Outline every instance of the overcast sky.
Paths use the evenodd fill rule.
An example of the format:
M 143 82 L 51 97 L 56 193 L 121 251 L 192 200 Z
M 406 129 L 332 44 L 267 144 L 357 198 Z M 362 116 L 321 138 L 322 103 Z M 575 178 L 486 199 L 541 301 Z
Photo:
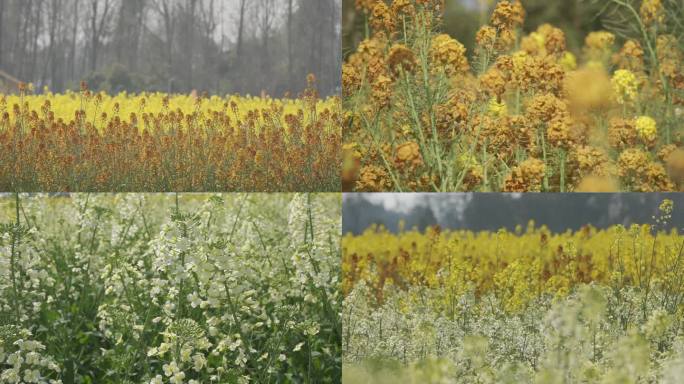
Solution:
M 410 212 L 415 206 L 432 204 L 438 219 L 442 219 L 444 214 L 447 214 L 444 209 L 438 209 L 441 207 L 449 206 L 449 214 L 454 214 L 461 215 L 471 199 L 473 195 L 468 193 L 443 193 L 439 194 L 433 193 L 370 193 L 363 195 L 366 199 L 375 204 L 382 205 L 385 209 L 396 212 L 405 214 Z M 515 198 L 520 198 L 521 194 L 510 194 Z

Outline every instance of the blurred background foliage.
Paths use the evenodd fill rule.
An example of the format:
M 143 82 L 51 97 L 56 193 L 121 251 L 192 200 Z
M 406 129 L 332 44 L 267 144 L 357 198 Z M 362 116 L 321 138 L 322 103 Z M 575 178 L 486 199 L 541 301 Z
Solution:
M 563 30 L 566 34 L 568 47 L 572 51 L 577 52 L 583 44 L 585 36 L 591 31 L 604 29 L 601 11 L 604 5 L 602 1 L 574 0 L 520 0 L 527 11 L 527 16 L 524 27 L 524 32 L 528 33 L 534 30 L 541 24 L 549 23 Z M 497 1 L 493 0 L 446 0 L 446 9 L 443 30 L 466 46 L 469 52 L 473 51 L 475 34 L 480 26 L 487 23 L 489 16 Z M 345 57 L 349 54 L 364 37 L 364 13 L 357 13 L 355 9 L 355 0 L 343 0 L 343 50 Z
M 665 198 L 674 201 L 673 215 L 664 228 L 684 230 L 684 193 L 595 193 L 543 194 L 527 193 L 519 194 L 497 193 L 419 193 L 415 194 L 397 193 L 346 193 L 343 200 L 343 233 L 360 234 L 372 225 L 380 225 L 397 234 L 402 221 L 405 229 L 417 228 L 422 231 L 431 226 L 438 225 L 444 228 L 478 231 L 494 231 L 503 228 L 514 232 L 517 226 L 525 228 L 531 219 L 538 226 L 545 225 L 551 232 L 560 233 L 569 230 L 578 230 L 587 224 L 602 229 L 618 224 L 628 226 L 632 224 L 655 224 L 654 217 L 658 217 L 658 207 Z

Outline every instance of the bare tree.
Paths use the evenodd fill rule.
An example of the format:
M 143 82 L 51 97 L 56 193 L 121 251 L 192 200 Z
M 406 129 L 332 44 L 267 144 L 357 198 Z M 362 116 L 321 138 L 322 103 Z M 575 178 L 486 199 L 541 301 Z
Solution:
M 238 34 L 237 41 L 237 54 L 239 58 L 242 53 L 244 37 L 245 19 L 247 14 L 248 8 L 247 6 L 248 2 L 247 0 L 239 0 L 239 6 L 238 4 L 239 13 L 238 11 L 239 16 L 238 29 L 237 36 Z
M 4 38 L 3 30 L 4 26 L 3 19 L 4 21 L 5 5 L 5 1 L 0 1 L 0 52 L 3 52 L 4 42 L 3 38 Z M 0 55 L 0 68 L 2 68 L 3 64 L 3 55 Z
M 90 62 L 91 70 L 96 71 L 97 67 L 98 54 L 101 42 L 101 41 L 107 30 L 106 30 L 109 14 L 112 8 L 113 2 L 112 0 L 91 0 L 90 29 L 91 38 L 90 43 Z M 100 12 L 100 4 L 103 5 Z
M 79 24 L 79 10 L 80 0 L 72 0 L 73 4 L 72 13 L 73 19 L 71 27 L 70 48 L 69 61 L 69 79 L 74 79 L 76 72 L 76 62 L 77 44 L 77 40 Z
M 137 71 L 137 61 L 139 49 L 139 43 L 141 31 L 144 19 L 145 9 L 147 4 L 145 0 L 121 0 L 115 36 L 115 52 L 117 61 L 124 64 L 133 71 Z
M 166 64 L 168 73 L 172 73 L 174 64 L 173 57 L 173 43 L 176 26 L 176 22 L 175 13 L 173 8 L 169 1 L 161 0 L 154 0 L 154 10 L 161 16 L 163 23 L 165 36 L 163 40 L 165 48 Z M 172 91 L 173 78 L 171 76 L 168 80 L 168 90 Z
M 277 96 L 287 92 L 297 95 L 306 85 L 306 75 L 311 72 L 317 75 L 320 93 L 329 94 L 336 91 L 339 75 L 339 24 L 337 7 L 341 0 L 0 0 L 0 67 L 10 75 L 24 81 L 36 83 L 38 92 L 46 85 L 54 92 L 78 88 L 79 81 L 86 80 L 91 88 L 114 92 L 152 90 L 174 92 L 195 90 L 222 93 L 235 92 L 257 94 L 263 91 Z
M 54 82 L 53 86 L 57 88 L 61 88 L 61 84 L 56 83 L 61 80 L 61 76 L 59 76 L 58 72 L 60 65 L 57 58 L 59 49 L 57 46 L 59 37 L 58 35 L 61 30 L 61 12 L 63 3 L 62 0 L 52 0 L 49 9 L 48 23 L 49 35 L 48 60 L 46 61 L 45 68 L 43 72 L 42 83 L 45 83 L 45 79 L 47 75 L 47 69 L 49 69 L 50 75 L 50 79 Z
M 271 38 L 271 32 L 275 18 L 275 7 L 274 0 L 258 0 L 255 12 L 257 20 L 257 26 L 261 42 L 261 53 L 260 57 L 261 69 L 264 73 L 268 73 L 270 64 L 269 42 Z
M 287 0 L 287 34 L 288 74 L 288 82 L 292 83 L 293 79 L 293 44 L 294 44 L 292 24 L 293 24 L 294 12 L 294 0 Z

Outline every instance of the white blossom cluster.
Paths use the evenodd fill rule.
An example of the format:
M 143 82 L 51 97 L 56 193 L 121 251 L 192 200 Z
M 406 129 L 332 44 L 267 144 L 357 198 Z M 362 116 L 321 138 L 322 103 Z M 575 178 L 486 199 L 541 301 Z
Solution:
M 49 378 L 61 372 L 59 366 L 54 362 L 52 358 L 44 354 L 45 346 L 41 343 L 31 339 L 31 335 L 30 331 L 13 326 L 0 326 L 0 383 L 9 383 L 13 384 L 22 383 L 61 384 L 62 380 Z
M 208 383 L 339 382 L 341 373 L 340 327 L 341 298 L 339 292 L 340 197 L 332 194 L 160 195 L 129 194 L 113 195 L 74 195 L 68 197 L 21 196 L 20 226 L 25 229 L 19 236 L 14 223 L 2 227 L 0 246 L 0 321 L 29 329 L 60 368 L 50 377 L 68 382 L 123 383 Z M 17 219 L 8 210 L 11 223 Z
M 361 283 L 343 300 L 343 325 L 344 382 L 392 383 L 399 379 L 407 383 L 538 383 L 542 384 L 581 383 L 680 383 L 684 374 L 684 306 L 672 304 L 672 297 L 655 288 L 650 290 L 625 287 L 621 289 L 588 284 L 577 288 L 566 298 L 541 297 L 520 312 L 507 313 L 493 295 L 476 298 L 472 294 L 462 296 L 455 311 L 447 310 L 434 303 L 446 302 L 444 292 L 415 287 L 405 291 L 387 288 L 382 306 L 374 306 L 371 291 Z

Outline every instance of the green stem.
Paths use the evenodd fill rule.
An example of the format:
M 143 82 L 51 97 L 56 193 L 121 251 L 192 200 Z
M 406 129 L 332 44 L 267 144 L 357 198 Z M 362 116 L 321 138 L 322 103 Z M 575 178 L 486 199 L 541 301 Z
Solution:
M 20 315 L 18 299 L 18 294 L 16 278 L 16 268 L 18 252 L 17 248 L 20 240 L 20 200 L 19 193 L 15 191 L 15 209 L 16 219 L 12 241 L 10 257 L 10 273 L 12 282 L 13 294 L 13 305 L 15 312 L 15 322 L 20 322 Z
M 547 164 L 547 152 L 544 132 L 542 130 L 540 135 L 542 146 L 543 161 L 546 166 Z M 544 173 L 543 184 L 544 190 L 547 191 L 549 190 L 549 186 L 548 173 L 546 172 Z
M 565 151 L 561 149 L 559 154 L 560 156 L 560 192 L 562 193 L 566 192 L 565 187 L 565 180 L 566 174 L 565 176 L 566 171 L 565 168 L 566 156 Z

